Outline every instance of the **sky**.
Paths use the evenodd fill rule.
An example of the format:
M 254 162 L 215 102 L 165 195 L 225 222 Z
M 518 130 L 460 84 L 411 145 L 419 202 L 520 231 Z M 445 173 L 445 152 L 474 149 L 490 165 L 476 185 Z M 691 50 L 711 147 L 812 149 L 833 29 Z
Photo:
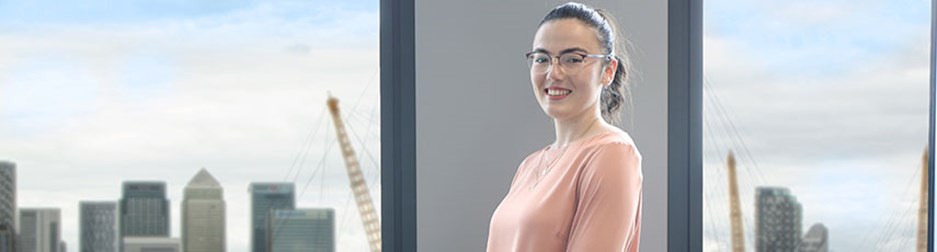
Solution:
M 930 0 L 876 1 L 808 1 L 804 0 L 778 1 L 715 0 L 704 3 L 704 251 L 728 251 L 731 247 L 725 158 L 731 148 L 737 155 L 740 193 L 747 249 L 754 250 L 754 188 L 758 186 L 777 186 L 789 188 L 803 207 L 803 233 L 816 223 L 823 223 L 829 231 L 830 251 L 913 251 L 920 181 L 921 157 L 927 144 L 930 37 Z
M 171 237 L 180 237 L 180 209 L 184 185 L 204 166 L 224 187 L 228 251 L 249 251 L 248 186 L 250 182 L 296 182 L 298 208 L 335 208 L 336 216 L 337 251 L 367 251 L 367 243 L 349 187 L 345 167 L 325 104 L 329 92 L 338 98 L 376 208 L 380 209 L 378 1 L 119 1 L 12 1 L 0 1 L 0 144 L 0 159 L 18 163 L 18 207 L 53 207 L 62 209 L 63 237 L 70 251 L 78 248 L 78 206 L 80 201 L 118 201 L 122 181 L 153 180 L 166 181 L 171 208 Z

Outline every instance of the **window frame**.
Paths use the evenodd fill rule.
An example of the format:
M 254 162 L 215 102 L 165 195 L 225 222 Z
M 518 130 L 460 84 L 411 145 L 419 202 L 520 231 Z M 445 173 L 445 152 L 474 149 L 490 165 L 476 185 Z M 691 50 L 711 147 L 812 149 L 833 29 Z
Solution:
M 416 152 L 415 61 L 415 0 L 380 0 L 381 134 L 382 167 L 387 168 L 382 170 L 382 251 L 395 252 L 417 251 L 416 210 Z M 702 113 L 703 97 L 702 93 L 703 57 L 702 47 L 703 21 L 703 1 L 681 0 L 668 0 L 668 145 L 667 149 L 668 175 L 668 232 L 667 237 L 668 251 L 702 251 L 702 192 L 703 188 L 702 163 Z M 937 44 L 937 15 L 937 0 L 932 0 L 931 24 L 929 146 L 930 156 L 935 157 L 935 93 L 937 89 L 935 72 Z M 928 252 L 934 252 L 934 157 L 928 160 L 929 171 Z

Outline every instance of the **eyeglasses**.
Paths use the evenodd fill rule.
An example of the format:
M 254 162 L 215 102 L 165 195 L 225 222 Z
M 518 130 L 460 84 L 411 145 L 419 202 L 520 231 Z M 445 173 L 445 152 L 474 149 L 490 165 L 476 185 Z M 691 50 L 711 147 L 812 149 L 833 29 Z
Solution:
M 566 74 L 577 74 L 587 63 L 586 61 L 591 58 L 611 59 L 611 55 L 603 54 L 587 54 L 572 52 L 562 54 L 558 56 L 550 56 L 549 54 L 542 52 L 529 52 L 526 54 L 528 65 L 530 68 L 531 72 L 539 74 L 547 73 L 553 64 L 553 58 L 557 59 L 560 68 L 562 68 Z

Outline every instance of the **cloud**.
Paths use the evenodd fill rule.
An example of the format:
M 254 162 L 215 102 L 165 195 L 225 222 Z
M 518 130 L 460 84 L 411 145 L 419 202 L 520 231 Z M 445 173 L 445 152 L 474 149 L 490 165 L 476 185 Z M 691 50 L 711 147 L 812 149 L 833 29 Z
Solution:
M 822 75 L 837 71 L 847 71 L 864 65 L 867 57 L 873 57 L 897 48 L 895 45 L 908 42 L 908 37 L 929 31 L 929 19 L 928 2 L 917 0 L 895 1 L 803 1 L 759 2 L 726 0 L 717 2 L 708 2 L 705 7 L 706 16 L 705 29 L 709 36 L 745 38 L 732 49 L 746 54 L 759 56 L 760 64 L 767 65 L 782 72 L 812 73 Z

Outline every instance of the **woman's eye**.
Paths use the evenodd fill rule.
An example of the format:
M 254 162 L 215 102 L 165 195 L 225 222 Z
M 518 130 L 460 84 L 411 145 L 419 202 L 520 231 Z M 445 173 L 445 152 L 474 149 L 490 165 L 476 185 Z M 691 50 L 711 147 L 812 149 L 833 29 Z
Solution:
M 565 63 L 579 63 L 583 62 L 583 59 L 576 57 L 566 57 L 564 60 Z

